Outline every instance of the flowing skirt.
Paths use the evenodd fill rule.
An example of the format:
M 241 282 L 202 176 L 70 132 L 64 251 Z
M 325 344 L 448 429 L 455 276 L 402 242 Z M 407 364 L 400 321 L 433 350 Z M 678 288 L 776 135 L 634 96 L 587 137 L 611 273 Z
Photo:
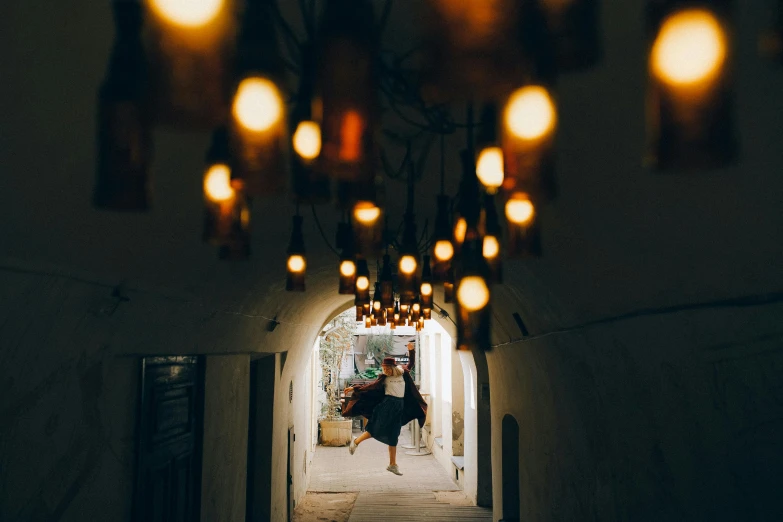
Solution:
M 402 425 L 401 420 L 404 402 L 403 398 L 386 395 L 382 402 L 376 406 L 366 427 L 366 431 L 370 433 L 372 437 L 381 442 L 390 446 L 397 446 L 399 436 Z

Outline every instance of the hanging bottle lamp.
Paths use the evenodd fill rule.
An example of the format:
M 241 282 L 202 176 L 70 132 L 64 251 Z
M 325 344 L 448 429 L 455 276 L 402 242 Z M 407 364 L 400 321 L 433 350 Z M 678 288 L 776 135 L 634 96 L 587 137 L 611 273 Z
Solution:
M 421 280 L 419 291 L 421 308 L 423 317 L 428 320 L 431 319 L 431 311 L 433 304 L 433 278 L 431 266 L 430 256 L 424 255 L 422 261 L 422 271 Z
M 298 213 L 298 206 L 297 213 L 292 220 L 292 232 L 287 252 L 288 254 L 286 284 L 286 290 L 301 292 L 305 291 L 305 280 L 306 264 L 305 249 L 302 229 L 303 219 Z
M 286 138 L 286 116 L 281 87 L 282 83 L 283 69 L 278 51 L 275 29 L 271 22 L 272 18 L 270 0 L 246 0 L 242 30 L 239 36 L 236 81 L 232 95 L 231 110 L 231 135 L 236 165 L 233 173 L 235 182 L 243 184 L 249 196 L 265 196 L 281 193 L 286 187 L 284 154 Z
M 355 289 L 355 301 L 357 321 L 361 321 L 370 311 L 370 274 L 368 264 L 366 259 L 360 258 L 357 262 Z
M 451 200 L 445 193 L 445 138 L 441 135 L 440 146 L 440 193 L 437 197 L 437 211 L 431 240 L 433 257 L 433 282 L 443 282 L 446 278 L 447 273 L 454 255 L 454 250 L 451 220 L 452 209 Z
M 554 141 L 557 122 L 557 115 L 555 103 L 549 89 L 543 85 L 525 85 L 512 93 L 507 100 L 503 115 L 503 137 L 505 177 L 503 187 L 506 193 L 516 190 L 522 190 L 533 193 L 540 199 L 551 199 L 555 197 L 557 190 L 554 174 Z
M 487 278 L 489 283 L 502 283 L 502 261 L 500 253 L 500 244 L 502 232 L 496 209 L 495 200 L 495 196 L 488 194 L 484 196 L 484 232 L 482 242 L 482 254 L 487 265 Z
M 207 152 L 203 182 L 204 204 L 204 218 L 203 239 L 220 247 L 220 258 L 243 258 L 249 256 L 249 207 L 243 192 L 232 185 L 231 180 L 232 163 L 229 150 L 228 133 L 223 126 L 214 131 L 210 148 Z
M 407 307 L 412 305 L 418 294 L 418 277 L 419 261 L 418 242 L 416 230 L 415 216 L 413 212 L 414 204 L 414 167 L 410 165 L 407 183 L 407 194 L 406 211 L 404 217 L 402 242 L 400 246 L 398 263 L 397 278 L 401 304 Z
M 383 246 L 383 211 L 374 201 L 368 200 L 363 200 L 355 203 L 352 210 L 354 239 L 354 243 L 358 252 L 365 256 L 370 257 L 379 255 Z
M 507 200 L 505 206 L 505 213 L 508 231 L 507 255 L 512 258 L 541 257 L 541 245 L 539 223 L 536 207 L 528 193 L 518 191 L 512 193 Z
M 520 12 L 520 2 L 516 0 L 484 0 L 480 1 L 428 0 L 424 4 L 427 10 L 425 14 L 427 62 L 425 67 L 424 86 L 425 96 L 430 99 L 464 100 L 479 97 L 492 97 L 506 92 L 514 86 L 518 56 L 515 38 L 515 24 Z
M 579 70 L 593 66 L 600 61 L 602 54 L 602 48 L 600 36 L 600 15 L 599 0 L 540 0 L 541 6 L 544 12 L 548 34 L 553 46 L 558 69 L 562 71 Z
M 206 129 L 221 125 L 227 112 L 226 95 L 230 83 L 232 62 L 235 54 L 236 27 L 235 18 L 237 8 L 236 0 L 202 0 L 187 2 L 180 0 L 142 0 L 149 14 L 146 35 L 151 74 L 150 105 L 155 123 L 176 127 Z
M 482 254 L 483 246 L 482 239 L 477 228 L 473 223 L 469 222 L 466 238 L 461 255 L 456 286 L 457 330 L 457 349 L 462 350 L 470 350 L 475 349 L 488 350 L 490 346 L 490 301 L 491 295 L 487 277 L 486 263 Z
M 381 295 L 381 305 L 387 318 L 392 318 L 394 311 L 394 282 L 391 267 L 390 255 L 386 254 L 384 256 L 379 278 Z
M 315 69 L 314 59 L 315 51 L 312 45 L 308 44 L 304 46 L 301 52 L 302 59 L 300 80 L 295 104 L 291 114 L 291 126 L 292 148 L 291 160 L 292 188 L 296 201 L 313 204 L 329 202 L 330 197 L 330 180 L 323 172 L 315 168 L 322 148 L 320 117 L 313 114 L 314 79 Z
M 648 5 L 649 65 L 648 100 L 648 123 L 649 141 L 647 159 L 658 170 L 719 168 L 732 162 L 737 157 L 738 147 L 734 129 L 729 12 L 732 2 L 728 0 L 716 0 L 708 2 L 649 0 Z
M 99 208 L 118 210 L 146 210 L 149 206 L 149 170 L 153 148 L 151 128 L 145 105 L 147 93 L 147 64 L 141 36 L 143 21 L 142 7 L 138 2 L 115 1 L 112 3 L 116 34 L 106 77 L 98 95 L 97 169 L 93 200 L 94 205 Z
M 339 263 L 339 294 L 355 294 L 356 288 L 356 280 L 357 270 L 356 257 L 354 252 L 351 226 L 349 222 L 338 223 L 336 246 L 341 252 Z
M 318 167 L 338 181 L 338 199 L 342 208 L 349 209 L 357 202 L 375 203 L 375 141 L 374 136 L 378 113 L 376 68 L 377 52 L 377 34 L 372 6 L 369 0 L 330 0 L 326 4 L 321 25 L 321 40 L 318 66 L 316 106 L 322 117 L 321 125 L 323 142 Z
M 501 187 L 505 176 L 504 171 L 504 164 L 503 151 L 499 134 L 497 106 L 493 103 L 487 103 L 482 110 L 476 141 L 476 175 L 488 194 L 496 194 Z

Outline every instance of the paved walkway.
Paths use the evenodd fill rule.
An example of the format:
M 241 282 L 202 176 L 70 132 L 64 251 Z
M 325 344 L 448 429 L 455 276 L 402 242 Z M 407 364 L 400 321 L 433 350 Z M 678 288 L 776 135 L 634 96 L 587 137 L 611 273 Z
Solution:
M 388 447 L 372 439 L 363 442 L 352 457 L 346 447 L 337 448 L 318 446 L 313 460 L 311 482 L 308 492 L 294 515 L 294 522 L 371 522 L 378 521 L 417 522 L 492 521 L 492 510 L 471 506 L 458 487 L 432 455 L 422 456 L 407 455 L 401 445 L 410 443 L 409 430 L 403 427 L 398 448 L 397 462 L 403 477 L 387 472 L 388 458 Z
M 331 447 L 317 446 L 314 458 L 309 491 L 318 492 L 423 492 L 460 490 L 459 486 L 452 481 L 447 473 L 432 455 L 424 456 L 412 456 L 404 454 L 407 450 L 398 445 L 397 462 L 403 476 L 397 476 L 386 470 L 388 463 L 388 447 L 373 439 L 368 439 L 359 446 L 353 456 L 349 454 L 348 447 Z M 408 428 L 402 429 L 399 445 L 409 443 Z M 354 437 L 360 433 L 355 431 Z

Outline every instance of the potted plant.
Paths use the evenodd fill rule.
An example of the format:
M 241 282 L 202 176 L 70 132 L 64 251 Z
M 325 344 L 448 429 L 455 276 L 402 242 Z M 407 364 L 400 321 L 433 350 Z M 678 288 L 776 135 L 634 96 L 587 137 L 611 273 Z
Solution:
M 341 405 L 340 398 L 343 387 L 340 381 L 340 373 L 344 358 L 350 354 L 354 343 L 355 321 L 352 310 L 347 313 L 342 314 L 329 323 L 322 334 L 319 351 L 324 389 L 326 394 L 326 401 L 319 420 L 320 426 L 321 444 L 327 446 L 344 446 L 350 444 L 352 433 L 352 420 L 343 418 L 341 414 Z

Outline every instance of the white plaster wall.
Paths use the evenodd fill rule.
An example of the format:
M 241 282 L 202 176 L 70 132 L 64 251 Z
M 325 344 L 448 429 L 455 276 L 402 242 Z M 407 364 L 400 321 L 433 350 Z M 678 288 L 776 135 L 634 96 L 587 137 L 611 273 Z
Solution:
M 471 352 L 459 351 L 459 358 L 466 381 L 464 388 L 464 449 L 465 467 L 462 480 L 464 494 L 475 504 L 477 500 L 478 470 L 477 421 L 478 423 L 477 409 L 476 366 Z
M 202 472 L 201 522 L 244 522 L 246 514 L 248 430 L 250 385 L 250 356 L 246 354 L 211 356 L 206 358 L 204 401 L 204 426 Z
M 491 383 L 506 393 L 492 395 L 492 425 L 499 426 L 506 412 L 515 416 L 520 428 L 520 512 L 522 520 L 693 521 L 779 520 L 783 515 L 780 470 L 783 465 L 781 430 L 783 426 L 783 389 L 780 370 L 783 366 L 783 303 L 771 305 L 709 308 L 619 320 L 499 347 L 487 354 Z M 495 521 L 503 517 L 500 481 L 504 455 L 500 430 L 492 431 Z

